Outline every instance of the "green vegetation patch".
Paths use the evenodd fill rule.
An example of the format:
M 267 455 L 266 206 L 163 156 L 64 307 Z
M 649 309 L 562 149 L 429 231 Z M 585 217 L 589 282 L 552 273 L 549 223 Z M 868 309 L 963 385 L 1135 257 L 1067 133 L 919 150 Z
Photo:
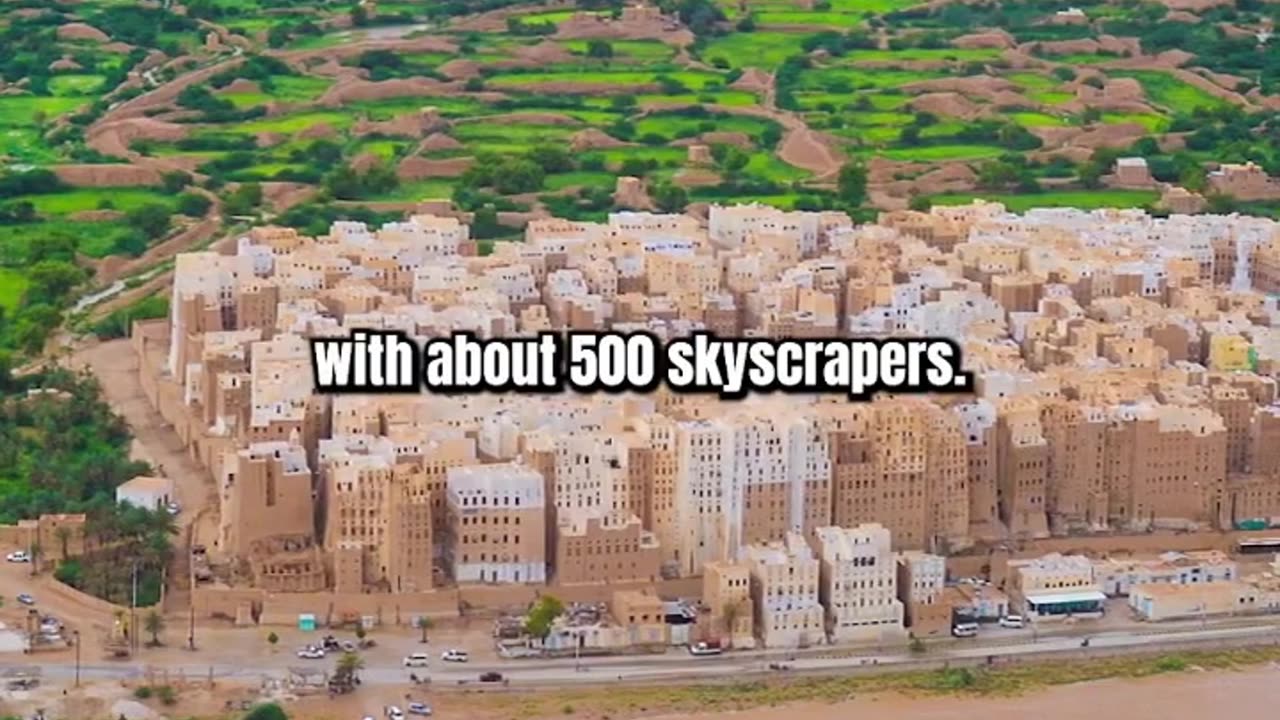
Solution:
M 1141 70 L 1126 70 L 1109 73 L 1114 77 L 1130 77 L 1138 80 L 1148 98 L 1155 103 L 1163 106 L 1171 111 L 1188 112 L 1198 108 L 1216 109 L 1229 105 L 1228 102 L 1204 90 L 1180 80 L 1165 72 Z
M 40 124 L 41 118 L 47 121 L 71 112 L 87 104 L 87 100 L 83 98 L 58 97 L 10 96 L 0 96 L 0 126 L 17 127 L 33 127 Z
M 771 71 L 789 57 L 803 53 L 802 43 L 805 35 L 790 33 L 767 31 L 756 31 L 749 33 L 735 33 L 714 38 L 701 47 L 700 56 L 711 63 L 721 58 L 731 67 L 740 68 L 755 67 Z
M 7 312 L 11 312 L 17 309 L 24 293 L 28 287 L 29 283 L 25 272 L 11 268 L 0 267 L 0 308 Z
M 50 93 L 56 96 L 67 97 L 88 96 L 93 94 L 101 89 L 106 77 L 102 75 L 92 74 L 69 74 L 67 75 L 58 75 L 50 78 L 48 84 Z
M 112 209 L 125 212 L 146 204 L 157 203 L 168 205 L 171 199 L 160 191 L 147 188 L 83 188 L 50 194 L 21 196 L 13 199 L 17 201 L 27 201 L 33 204 L 37 212 L 43 215 L 61 216 L 83 211 L 102 209 Z
M 1039 207 L 1074 207 L 1082 209 L 1091 209 L 1121 207 L 1140 207 L 1154 203 L 1159 199 L 1159 192 L 1142 190 L 1065 190 L 1028 194 L 948 194 L 932 196 L 930 201 L 939 205 L 960 205 L 967 204 L 978 198 L 1002 203 L 1012 212 L 1022 212 Z
M 996 158 L 1008 152 L 1007 148 L 990 145 L 962 144 L 940 144 L 938 145 L 924 145 L 906 148 L 895 148 L 877 151 L 879 155 L 897 161 L 916 161 L 927 162 L 972 160 Z

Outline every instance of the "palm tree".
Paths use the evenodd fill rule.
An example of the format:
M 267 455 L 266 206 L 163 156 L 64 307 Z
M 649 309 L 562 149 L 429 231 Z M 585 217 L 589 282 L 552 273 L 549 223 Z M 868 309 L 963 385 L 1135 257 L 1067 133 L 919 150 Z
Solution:
M 337 660 L 335 667 L 334 680 L 335 684 L 348 688 L 358 682 L 358 672 L 365 667 L 364 661 L 358 654 L 350 652 L 344 652 Z
M 31 576 L 35 576 L 38 572 L 39 561 L 43 550 L 38 541 L 34 541 L 31 545 L 29 551 L 31 570 Z
M 152 609 L 144 619 L 144 628 L 151 636 L 151 645 L 156 648 L 161 644 L 158 637 L 165 627 L 165 621 L 162 615 L 156 610 Z
M 61 561 L 64 562 L 69 559 L 69 541 L 71 537 L 71 531 L 69 527 L 63 526 L 59 526 L 55 531 L 55 535 L 60 544 L 61 552 Z

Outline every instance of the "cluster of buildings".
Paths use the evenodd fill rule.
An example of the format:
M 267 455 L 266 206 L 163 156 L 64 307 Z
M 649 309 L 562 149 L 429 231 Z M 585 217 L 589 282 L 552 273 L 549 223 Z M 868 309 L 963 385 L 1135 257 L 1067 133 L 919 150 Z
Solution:
M 789 592 L 760 594 L 751 635 L 813 641 L 901 626 L 930 603 L 898 596 L 900 563 L 881 553 L 954 551 L 981 542 L 1095 531 L 1228 527 L 1280 518 L 1280 415 L 1274 376 L 1280 365 L 1280 224 L 1237 216 L 1150 216 L 1140 211 L 1038 210 L 1015 216 L 996 203 L 885 213 L 876 224 L 856 225 L 840 212 L 788 212 L 757 206 L 711 207 L 706 218 L 622 211 L 603 223 L 533 220 L 523 242 L 500 243 L 484 257 L 455 217 L 420 215 L 376 229 L 341 221 L 319 238 L 276 227 L 254 228 L 228 254 L 194 253 L 177 256 L 162 378 L 181 400 L 180 433 L 218 478 L 221 530 L 211 554 L 241 571 L 238 580 L 274 592 L 410 593 L 450 584 L 620 584 L 702 576 L 721 606 L 795 572 Z M 972 395 L 892 397 L 854 405 L 842 397 L 760 396 L 737 402 L 658 391 L 650 395 L 319 395 L 314 392 L 308 337 L 339 337 L 369 327 L 429 337 L 465 330 L 487 338 L 561 329 L 647 330 L 663 338 L 705 329 L 726 337 L 944 336 L 958 339 L 977 382 Z M 936 575 L 936 566 L 906 562 L 908 588 Z M 847 593 L 894 586 L 874 603 Z

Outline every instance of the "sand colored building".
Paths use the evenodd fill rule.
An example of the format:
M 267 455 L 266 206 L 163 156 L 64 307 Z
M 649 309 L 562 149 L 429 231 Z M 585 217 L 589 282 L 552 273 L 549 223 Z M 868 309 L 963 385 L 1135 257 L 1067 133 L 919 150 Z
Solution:
M 952 608 L 944 596 L 947 576 L 945 558 L 941 556 L 917 551 L 906 551 L 896 554 L 897 596 L 904 609 L 904 623 L 912 635 L 921 637 L 948 633 L 951 625 Z
M 421 592 L 432 588 L 433 552 L 430 494 L 426 487 L 426 476 L 412 464 L 393 464 L 380 455 L 351 455 L 328 469 L 324 545 L 333 557 L 334 587 L 339 592 L 364 592 L 371 589 L 386 592 Z
M 303 448 L 286 442 L 254 443 L 246 448 L 227 455 L 224 461 L 220 497 L 221 502 L 219 550 L 232 557 L 247 557 L 259 542 L 278 536 L 316 538 L 316 520 L 312 474 Z
M 754 627 L 754 606 L 752 598 L 751 573 L 750 567 L 744 562 L 710 562 L 703 567 L 703 604 L 709 608 L 713 636 L 734 648 L 749 649 L 755 646 Z
M 529 222 L 523 242 L 500 243 L 489 256 L 477 256 L 466 225 L 455 217 L 420 214 L 378 229 L 344 220 L 317 238 L 282 228 L 257 228 L 238 238 L 232 254 L 186 254 L 176 259 L 171 318 L 146 329 L 136 347 L 163 347 L 160 374 L 143 378 L 150 398 L 219 481 L 220 531 L 213 561 L 249 560 L 255 584 L 288 592 L 319 585 L 356 592 L 401 591 L 449 582 L 544 582 L 549 560 L 567 577 L 651 577 L 653 550 L 662 576 L 691 576 L 749 561 L 746 548 L 812 536 L 817 528 L 879 524 L 897 549 L 949 553 L 978 541 L 1001 543 L 1054 534 L 1257 525 L 1280 515 L 1280 423 L 1274 418 L 1274 375 L 1280 367 L 1279 224 L 1262 218 L 1209 215 L 1154 217 L 1137 210 L 1038 209 L 1015 215 L 998 204 L 980 203 L 885 214 L 877 224 L 856 225 L 841 213 L 786 212 L 761 206 L 708 207 L 707 217 L 620 211 L 603 223 L 542 219 Z M 309 339 L 345 336 L 360 327 L 399 330 L 419 340 L 465 329 L 481 337 L 580 328 L 646 331 L 667 339 L 700 330 L 750 337 L 941 336 L 956 339 L 977 382 L 969 395 L 882 398 L 868 404 L 776 394 L 725 404 L 712 397 L 659 392 L 643 399 L 594 396 L 319 396 L 312 389 Z M 449 478 L 462 467 L 461 487 L 478 495 L 456 494 Z
M 815 530 L 814 539 L 820 562 L 819 596 L 825 610 L 828 636 L 833 642 L 878 641 L 901 637 L 904 625 L 904 608 L 897 591 L 897 565 L 891 547 L 889 531 L 880 525 L 864 524 L 853 528 L 823 527 Z
M 456 467 L 449 470 L 447 484 L 449 519 L 445 542 L 444 559 L 453 579 L 458 582 L 542 583 L 547 579 L 545 545 L 546 504 L 542 477 L 530 468 L 510 463 Z
M 748 546 L 745 550 L 745 558 L 751 569 L 751 590 L 755 616 L 754 625 L 762 646 L 773 648 L 793 648 L 825 643 L 824 610 L 820 600 L 821 570 L 820 562 L 802 536 L 796 533 L 788 533 L 784 541 Z
M 619 511 L 598 515 L 583 511 L 559 513 L 554 570 L 556 583 L 564 585 L 656 582 L 660 577 L 661 556 L 656 538 L 653 533 L 643 530 L 640 519 L 635 515 Z

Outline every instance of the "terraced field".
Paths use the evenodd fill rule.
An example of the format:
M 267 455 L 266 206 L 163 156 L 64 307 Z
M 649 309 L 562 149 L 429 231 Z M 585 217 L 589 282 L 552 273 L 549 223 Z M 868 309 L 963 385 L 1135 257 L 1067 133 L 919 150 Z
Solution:
M 1279 5 L 1198 12 L 1206 22 L 1121 0 L 1088 0 L 1084 22 L 1058 22 L 1059 2 L 1022 0 L 986 5 L 906 0 L 689 0 L 654 10 L 598 1 L 587 13 L 565 3 L 382 3 L 375 14 L 308 0 L 201 0 L 178 11 L 104 0 L 58 5 L 30 0 L 0 21 L 9 57 L 0 59 L 0 304 L 21 313 L 29 293 L 21 269 L 44 251 L 42 238 L 55 237 L 105 280 L 121 263 L 97 264 L 92 258 L 146 254 L 149 246 L 198 227 L 187 243 L 209 242 L 224 222 L 266 220 L 308 228 L 338 217 L 381 218 L 426 199 L 451 199 L 460 210 L 486 212 L 472 231 L 486 243 L 519 232 L 519 218 L 545 211 L 585 219 L 625 206 L 678 210 L 698 202 L 765 202 L 785 207 L 883 209 L 996 197 L 1012 208 L 1069 204 L 1091 207 L 1153 204 L 1161 189 L 1108 187 L 1111 163 L 1120 154 L 1146 157 L 1155 180 L 1203 193 L 1219 208 L 1233 207 L 1231 199 L 1213 197 L 1205 175 L 1209 163 L 1255 161 L 1274 175 L 1280 168 L 1273 97 L 1280 80 L 1277 46 L 1256 34 L 1280 18 Z M 623 173 L 643 179 L 641 196 L 614 197 L 615 178 Z M 849 164 L 862 167 L 850 185 L 835 182 Z M 1276 204 L 1252 200 L 1237 209 L 1267 213 Z

